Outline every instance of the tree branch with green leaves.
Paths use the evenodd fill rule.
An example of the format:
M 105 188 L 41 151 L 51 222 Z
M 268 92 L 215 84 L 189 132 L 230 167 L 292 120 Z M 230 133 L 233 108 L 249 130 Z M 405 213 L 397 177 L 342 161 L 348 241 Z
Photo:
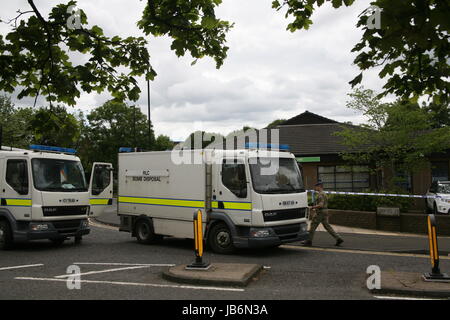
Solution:
M 384 91 L 380 93 L 380 97 L 391 93 L 404 100 L 427 98 L 428 103 L 441 104 L 448 104 L 450 100 L 450 66 L 448 62 L 450 58 L 450 0 L 407 0 L 403 1 L 381 0 L 370 1 L 371 6 L 379 7 L 381 24 L 380 28 L 370 28 L 367 22 L 373 14 L 372 10 L 364 10 L 360 15 L 356 25 L 363 30 L 362 38 L 351 51 L 357 53 L 354 62 L 362 72 L 349 82 L 354 88 L 362 82 L 364 71 L 371 69 L 378 66 L 382 66 L 379 76 L 385 80 Z M 303 29 L 307 30 L 312 25 L 312 16 L 315 10 L 326 3 L 331 4 L 335 9 L 345 6 L 350 6 L 356 1 L 352 0 L 288 0 L 282 1 L 274 0 L 271 5 L 278 10 L 284 9 L 286 18 L 292 19 L 286 28 L 292 32 Z
M 0 90 L 11 93 L 19 89 L 18 98 L 35 97 L 35 104 L 39 95 L 43 95 L 51 103 L 56 102 L 75 105 L 82 92 L 88 93 L 108 91 L 115 101 L 138 101 L 141 91 L 138 84 L 138 77 L 144 76 L 148 80 L 153 80 L 156 73 L 151 64 L 147 40 L 143 37 L 132 37 L 106 36 L 102 28 L 96 25 L 89 28 L 86 13 L 79 9 L 79 25 L 74 28 L 69 27 L 68 22 L 74 15 L 68 9 L 76 6 L 76 1 L 70 1 L 66 4 L 60 4 L 51 9 L 47 18 L 42 15 L 33 0 L 27 0 L 32 10 L 26 11 L 19 11 L 16 17 L 7 21 L 13 29 L 5 36 L 0 35 Z M 218 0 L 199 0 L 187 1 L 165 0 L 149 0 L 141 20 L 136 24 L 147 35 L 159 36 L 166 35 L 173 38 L 171 49 L 180 57 L 188 52 L 196 59 L 208 56 L 215 58 L 217 68 L 222 65 L 227 53 L 226 34 L 232 26 L 229 22 L 215 18 L 215 7 L 222 2 Z M 75 53 L 83 55 L 84 63 L 75 63 L 73 57 Z M 32 14 L 26 19 L 22 19 L 25 14 Z

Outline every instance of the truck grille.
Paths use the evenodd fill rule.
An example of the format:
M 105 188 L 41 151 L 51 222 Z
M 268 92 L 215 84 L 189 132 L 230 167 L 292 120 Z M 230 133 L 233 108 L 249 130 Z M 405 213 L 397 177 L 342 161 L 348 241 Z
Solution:
M 292 224 L 294 225 L 276 226 L 272 227 L 272 228 L 277 235 L 280 236 L 287 236 L 292 234 L 296 234 L 300 232 L 300 230 L 301 224 Z
M 66 220 L 64 221 L 52 221 L 52 223 L 54 227 L 58 232 L 62 234 L 67 233 L 71 233 L 76 232 L 79 228 L 82 220 Z
M 89 206 L 54 206 L 50 207 L 42 207 L 44 217 L 64 216 L 81 215 L 87 215 L 88 210 Z
M 275 221 L 286 220 L 304 218 L 306 217 L 306 208 L 294 208 L 296 209 L 274 210 L 263 211 L 263 217 L 265 222 Z

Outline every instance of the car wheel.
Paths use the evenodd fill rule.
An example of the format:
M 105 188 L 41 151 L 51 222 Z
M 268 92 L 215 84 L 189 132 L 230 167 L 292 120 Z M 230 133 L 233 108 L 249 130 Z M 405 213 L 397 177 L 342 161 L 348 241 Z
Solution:
M 135 234 L 137 239 L 139 243 L 146 244 L 151 244 L 155 242 L 158 238 L 158 236 L 154 234 L 153 226 L 152 226 L 151 222 L 147 219 L 141 219 L 136 222 L 135 227 Z
M 7 250 L 11 248 L 13 241 L 13 239 L 10 225 L 8 221 L 6 221 L 2 220 L 1 222 L 0 220 L 0 250 Z
M 234 252 L 235 248 L 233 244 L 233 240 L 231 232 L 228 227 L 225 223 L 219 223 L 214 225 L 209 232 L 208 237 L 208 243 L 210 247 L 215 253 L 224 254 L 230 254 Z

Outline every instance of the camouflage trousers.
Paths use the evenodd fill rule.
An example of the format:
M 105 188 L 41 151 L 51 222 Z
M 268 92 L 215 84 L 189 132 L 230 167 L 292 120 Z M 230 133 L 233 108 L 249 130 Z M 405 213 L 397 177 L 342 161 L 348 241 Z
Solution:
M 322 224 L 328 233 L 337 240 L 342 238 L 334 231 L 334 230 L 329 223 L 329 219 L 328 212 L 325 212 L 321 210 L 317 210 L 313 217 L 310 225 L 309 234 L 309 240 L 312 241 L 316 230 L 320 223 L 322 223 Z

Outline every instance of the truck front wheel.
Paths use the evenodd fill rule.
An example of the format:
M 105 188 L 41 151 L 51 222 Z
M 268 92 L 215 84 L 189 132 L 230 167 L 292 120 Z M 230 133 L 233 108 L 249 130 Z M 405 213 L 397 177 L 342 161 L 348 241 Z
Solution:
M 0 223 L 0 250 L 5 250 L 9 249 L 12 245 L 13 241 L 12 235 L 11 228 L 8 221 L 1 220 Z
M 146 244 L 151 244 L 158 240 L 158 236 L 154 234 L 153 227 L 150 221 L 146 219 L 141 219 L 136 222 L 135 227 L 135 234 L 137 239 L 139 243 Z
M 228 227 L 225 223 L 220 223 L 213 225 L 209 232 L 208 239 L 208 243 L 212 250 L 217 253 L 222 254 L 230 254 L 235 251 L 235 247 L 233 246 L 233 242 L 232 235 Z

